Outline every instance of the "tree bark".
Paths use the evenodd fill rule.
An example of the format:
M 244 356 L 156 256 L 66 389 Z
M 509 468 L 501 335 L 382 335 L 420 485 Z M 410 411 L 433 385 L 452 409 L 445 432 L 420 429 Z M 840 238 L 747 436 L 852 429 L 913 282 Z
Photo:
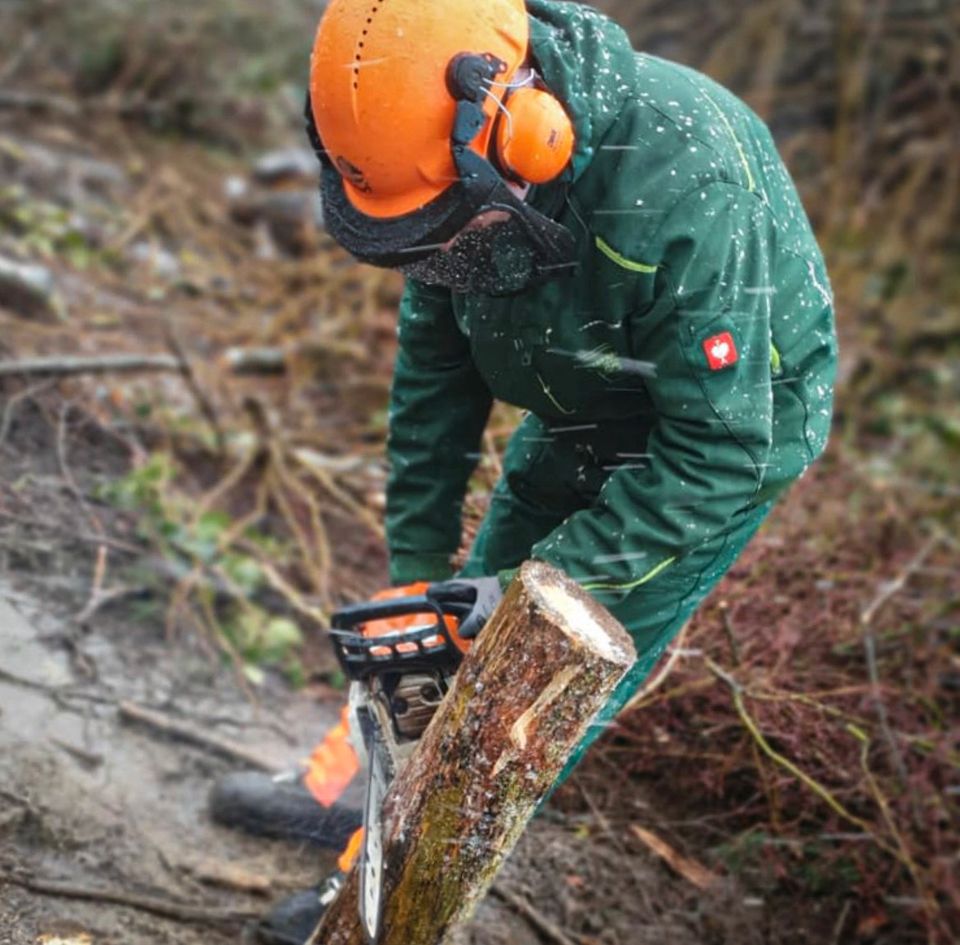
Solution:
M 527 562 L 467 656 L 450 691 L 387 796 L 384 811 L 384 914 L 380 945 L 441 945 L 471 915 L 599 709 L 636 659 L 635 648 L 622 626 L 601 606 L 556 569 L 539 562 Z M 358 913 L 358 877 L 355 869 L 337 900 L 330 907 L 308 945 L 366 945 Z

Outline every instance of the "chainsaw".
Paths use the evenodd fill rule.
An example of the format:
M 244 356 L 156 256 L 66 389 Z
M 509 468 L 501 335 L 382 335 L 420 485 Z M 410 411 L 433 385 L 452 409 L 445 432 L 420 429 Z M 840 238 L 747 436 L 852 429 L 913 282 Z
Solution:
M 470 605 L 432 590 L 433 586 L 424 582 L 382 593 L 373 601 L 346 607 L 333 614 L 330 631 L 338 661 L 350 683 L 351 728 L 368 762 L 368 776 L 364 806 L 363 843 L 359 861 L 359 914 L 369 944 L 377 945 L 382 921 L 383 840 L 382 805 L 390 785 L 412 752 L 443 699 L 471 642 L 458 633 L 459 622 L 470 612 Z

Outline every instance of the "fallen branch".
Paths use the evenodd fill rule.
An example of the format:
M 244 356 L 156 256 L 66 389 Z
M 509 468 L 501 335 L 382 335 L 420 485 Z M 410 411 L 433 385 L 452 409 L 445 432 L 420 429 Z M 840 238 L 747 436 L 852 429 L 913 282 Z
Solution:
M 367 352 L 355 342 L 330 339 L 314 339 L 307 343 L 290 348 L 274 347 L 248 348 L 235 347 L 227 349 L 220 359 L 229 369 L 238 374 L 268 375 L 285 373 L 293 360 L 304 358 L 308 359 L 323 356 L 330 356 L 339 359 L 348 359 L 362 363 Z
M 211 859 L 184 862 L 183 868 L 202 883 L 249 894 L 261 896 L 269 895 L 274 889 L 270 878 L 251 871 L 238 864 Z
M 83 886 L 65 882 L 48 880 L 21 873 L 0 873 L 0 885 L 11 884 L 44 895 L 112 904 L 131 908 L 183 923 L 209 925 L 237 925 L 259 918 L 259 912 L 223 910 L 103 888 Z
M 65 97 L 38 92 L 18 91 L 0 91 L 0 108 L 15 109 L 31 111 L 49 111 L 68 116 L 74 116 L 80 113 L 80 108 L 75 102 Z
M 180 357 L 167 354 L 150 354 L 122 353 L 96 356 L 78 356 L 60 355 L 0 361 L 0 377 L 15 376 L 67 376 L 115 373 L 140 373 L 151 372 L 184 374 L 184 362 Z M 225 352 L 221 363 L 236 374 L 272 374 L 285 372 L 288 358 L 311 355 L 320 350 L 333 356 L 358 360 L 363 350 L 353 343 L 326 341 L 320 346 L 315 342 L 304 347 L 303 351 L 274 348 L 260 349 L 232 348 Z
M 220 755 L 243 763 L 269 773 L 277 773 L 282 770 L 281 766 L 229 739 L 207 732 L 201 731 L 186 723 L 178 721 L 160 713 L 129 702 L 120 702 L 118 706 L 118 712 L 123 720 L 142 724 L 165 735 L 215 752 Z
M 177 358 L 166 355 L 118 354 L 97 356 L 52 356 L 0 362 L 0 377 L 45 375 L 52 376 L 67 376 L 87 374 L 153 372 L 181 372 L 181 364 Z

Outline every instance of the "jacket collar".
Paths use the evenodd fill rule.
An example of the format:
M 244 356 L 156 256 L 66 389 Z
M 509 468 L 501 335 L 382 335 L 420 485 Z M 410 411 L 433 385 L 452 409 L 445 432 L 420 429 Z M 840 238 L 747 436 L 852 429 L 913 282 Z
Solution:
M 636 58 L 628 37 L 621 27 L 598 12 L 580 4 L 550 0 L 526 0 L 530 23 L 531 53 L 540 74 L 549 89 L 567 108 L 574 125 L 576 142 L 572 165 L 572 177 L 574 181 L 580 177 L 593 158 L 601 140 L 616 120 L 621 108 L 635 88 Z

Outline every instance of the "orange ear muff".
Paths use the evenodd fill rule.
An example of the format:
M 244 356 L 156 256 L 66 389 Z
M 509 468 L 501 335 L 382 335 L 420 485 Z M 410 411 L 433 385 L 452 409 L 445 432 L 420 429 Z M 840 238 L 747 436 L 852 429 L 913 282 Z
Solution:
M 524 86 L 513 91 L 504 103 L 505 113 L 500 116 L 497 131 L 497 156 L 503 168 L 524 182 L 539 184 L 552 180 L 561 174 L 571 159 L 574 147 L 574 132 L 572 122 L 558 100 L 547 91 Z

